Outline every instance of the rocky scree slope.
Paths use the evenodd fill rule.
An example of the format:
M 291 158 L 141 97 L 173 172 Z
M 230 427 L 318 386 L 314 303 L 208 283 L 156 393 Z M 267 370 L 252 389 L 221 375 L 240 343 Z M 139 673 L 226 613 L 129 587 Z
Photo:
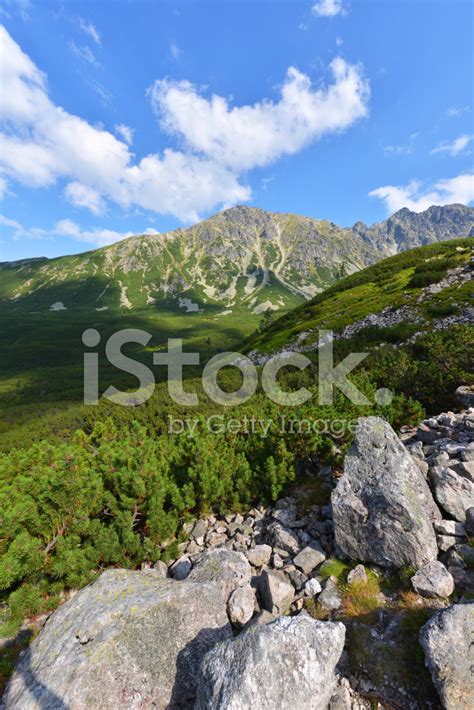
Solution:
M 465 409 L 429 418 L 414 429 L 405 428 L 398 437 L 385 421 L 377 418 L 361 419 L 342 474 L 326 468 L 316 473 L 318 494 L 325 491 L 327 503 L 311 504 L 305 489 L 266 508 L 186 523 L 182 532 L 188 539 L 180 545 L 180 557 L 139 572 L 112 569 L 68 601 L 48 619 L 38 637 L 21 658 L 3 698 L 3 708 L 150 707 L 243 708 L 290 708 L 344 710 L 386 708 L 467 710 L 473 703 L 468 640 L 474 628 L 473 573 L 474 497 L 474 390 L 464 386 L 457 393 Z M 418 661 L 422 648 L 428 671 Z

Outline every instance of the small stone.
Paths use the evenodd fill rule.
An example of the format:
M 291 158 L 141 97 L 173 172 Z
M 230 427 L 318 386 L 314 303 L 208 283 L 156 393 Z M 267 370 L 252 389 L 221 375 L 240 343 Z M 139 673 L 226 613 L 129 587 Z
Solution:
M 466 516 L 465 527 L 467 535 L 471 537 L 474 537 L 474 507 L 470 507 L 466 512 Z
M 308 575 L 326 559 L 326 555 L 320 545 L 314 543 L 305 547 L 294 559 L 294 563 L 304 574 Z
M 208 528 L 206 522 L 203 520 L 198 520 L 193 529 L 191 534 L 192 538 L 198 543 L 196 544 L 203 545 L 205 536 L 207 532 Z
M 290 583 L 282 572 L 269 569 L 264 569 L 259 579 L 259 590 L 263 606 L 266 610 L 275 613 L 283 614 L 287 612 L 294 598 L 294 589 L 292 584 Z
M 287 551 L 288 554 L 295 555 L 299 552 L 300 544 L 298 537 L 294 532 L 275 522 L 268 527 L 269 541 L 272 547 Z
M 188 557 L 184 555 L 177 560 L 170 568 L 170 573 L 173 578 L 179 581 L 181 581 L 187 578 L 191 570 L 192 566 L 192 562 Z
M 318 598 L 319 602 L 324 609 L 328 611 L 337 611 L 342 605 L 342 600 L 341 595 L 337 586 L 337 582 L 336 578 L 331 576 L 327 581 L 323 591 L 321 593 Z
M 282 569 L 283 567 L 283 560 L 279 555 L 275 553 L 272 557 L 272 564 L 275 569 Z
M 434 521 L 434 527 L 436 532 L 442 535 L 447 535 L 452 536 L 463 537 L 466 535 L 466 531 L 464 525 L 456 521 L 450 520 L 440 520 L 438 521 Z
M 266 544 L 261 544 L 249 549 L 245 552 L 246 556 L 250 563 L 252 565 L 256 567 L 262 567 L 268 564 L 270 560 L 272 552 L 272 548 Z
M 367 574 L 364 566 L 360 564 L 348 573 L 347 578 L 348 583 L 351 584 L 355 582 L 366 584 L 368 580 Z
M 244 626 L 253 616 L 255 609 L 255 590 L 249 585 L 236 588 L 228 600 L 228 613 L 231 623 L 240 627 Z
M 441 562 L 437 561 L 432 561 L 424 566 L 410 579 L 414 590 L 423 596 L 432 598 L 436 597 L 447 598 L 454 592 L 454 581 L 452 576 Z
M 437 534 L 436 537 L 437 545 L 440 550 L 444 552 L 448 551 L 448 550 L 454 546 L 456 542 L 456 538 L 452 536 L 441 535 Z
M 307 596 L 312 597 L 320 593 L 321 591 L 321 586 L 317 579 L 311 577 L 306 583 L 304 587 L 304 591 Z
M 291 582 L 297 591 L 301 590 L 304 586 L 307 580 L 307 576 L 300 571 L 295 569 L 288 573 Z
M 296 518 L 296 510 L 293 508 L 288 508 L 286 509 L 277 509 L 272 513 L 272 517 L 276 519 L 280 523 L 285 526 L 293 522 Z
M 194 555 L 199 553 L 202 552 L 202 546 L 198 544 L 195 540 L 191 540 L 186 547 L 185 551 L 187 555 Z
M 161 576 L 166 578 L 168 575 L 168 567 L 164 561 L 160 560 L 159 560 L 153 565 L 153 569 L 157 571 Z

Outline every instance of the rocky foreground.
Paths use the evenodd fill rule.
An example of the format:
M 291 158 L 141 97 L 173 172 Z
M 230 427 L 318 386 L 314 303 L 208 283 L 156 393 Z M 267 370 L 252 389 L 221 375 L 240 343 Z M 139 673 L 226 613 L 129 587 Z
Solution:
M 24 652 L 4 695 L 2 708 L 184 708 L 245 710 L 252 707 L 346 710 L 372 708 L 441 708 L 460 710 L 474 707 L 472 636 L 474 629 L 474 552 L 470 540 L 474 534 L 474 394 L 466 387 L 459 392 L 465 409 L 428 419 L 415 430 L 402 431 L 400 439 L 384 420 L 372 417 L 360 420 L 353 447 L 346 457 L 343 476 L 336 478 L 328 468 L 318 472 L 316 490 L 331 499 L 323 505 L 309 503 L 307 491 L 279 501 L 271 508 L 186 524 L 180 558 L 142 571 L 109 570 L 52 614 L 29 649 Z

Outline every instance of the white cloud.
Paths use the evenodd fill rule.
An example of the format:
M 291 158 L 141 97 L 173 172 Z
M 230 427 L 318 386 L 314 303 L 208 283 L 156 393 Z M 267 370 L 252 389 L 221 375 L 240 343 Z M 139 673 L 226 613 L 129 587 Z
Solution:
M 94 25 L 90 22 L 85 20 L 80 16 L 78 19 L 80 29 L 90 37 L 99 46 L 101 46 L 101 38 L 99 33 Z
M 124 124 L 117 124 L 114 128 L 115 132 L 129 145 L 133 144 L 134 130 L 131 128 Z
M 346 11 L 343 4 L 342 0 L 318 0 L 312 8 L 312 13 L 318 16 L 329 17 L 334 17 L 338 15 L 343 15 Z
M 9 192 L 8 181 L 4 178 L 0 176 L 0 199 L 3 199 Z
M 32 6 L 31 0 L 4 0 L 4 4 L 8 7 L 14 8 L 12 9 L 17 12 L 23 21 L 27 21 L 30 20 L 30 13 Z M 2 14 L 8 17 L 11 17 L 4 7 L 0 8 Z
M 474 200 L 474 173 L 464 173 L 453 178 L 440 180 L 430 187 L 423 187 L 422 182 L 414 180 L 405 186 L 389 186 L 381 187 L 370 192 L 369 196 L 381 198 L 385 203 L 389 214 L 395 212 L 404 207 L 416 212 L 420 212 L 432 205 L 444 205 L 458 203 L 467 205 Z
M 407 143 L 399 145 L 390 145 L 384 146 L 384 152 L 388 154 L 399 155 L 409 155 L 413 153 L 415 146 L 415 142 L 420 133 L 418 132 L 411 134 Z
M 101 102 L 104 106 L 108 106 L 111 102 L 112 98 L 112 94 L 99 82 L 94 80 L 89 83 L 92 88 L 99 97 Z
M 176 44 L 172 43 L 170 46 L 170 53 L 172 57 L 176 60 L 178 60 L 182 53 L 182 51 Z
M 99 247 L 109 245 L 138 233 L 139 234 L 157 234 L 156 230 L 148 229 L 142 232 L 118 232 L 113 230 L 96 227 L 89 229 L 83 229 L 75 222 L 69 219 L 59 220 L 52 229 L 48 230 L 43 228 L 31 227 L 26 227 L 16 220 L 4 216 L 0 214 L 0 225 L 12 230 L 12 237 L 14 240 L 27 239 L 45 239 L 50 240 L 57 236 L 71 238 L 77 241 L 92 244 Z
M 245 170 L 267 164 L 281 156 L 295 153 L 311 142 L 332 132 L 343 130 L 367 113 L 369 89 L 360 69 L 337 58 L 330 64 L 334 82 L 325 87 L 313 88 L 309 77 L 291 67 L 282 86 L 280 101 L 265 100 L 253 105 L 232 107 L 224 97 L 204 98 L 190 82 L 159 81 L 149 90 L 154 109 L 159 113 L 163 126 L 183 142 L 184 150 L 165 149 L 162 154 L 150 153 L 137 162 L 126 141 L 54 104 L 48 96 L 45 77 L 4 29 L 0 26 L 0 79 L 3 89 L 1 110 L 3 127 L 0 179 L 13 180 L 32 187 L 44 187 L 63 179 L 69 184 L 65 191 L 68 198 L 97 214 L 109 199 L 124 208 L 136 206 L 158 213 L 174 215 L 183 222 L 196 222 L 203 213 L 249 200 L 252 190 L 240 181 Z
M 72 39 L 69 45 L 74 54 L 75 54 L 85 61 L 92 65 L 96 67 L 100 67 L 100 64 L 96 58 L 90 47 L 86 46 L 78 46 Z
M 99 228 L 95 228 L 87 230 L 82 230 L 76 223 L 69 219 L 65 219 L 57 222 L 53 230 L 53 234 L 57 236 L 65 236 L 83 242 L 92 244 L 100 247 L 109 245 L 126 238 L 134 235 L 136 233 L 130 232 L 123 233 L 112 230 Z
M 453 105 L 448 108 L 446 112 L 447 116 L 452 118 L 456 118 L 461 116 L 468 111 L 469 111 L 469 107 L 467 106 L 461 107 Z
M 343 45 L 343 39 L 339 36 L 337 36 L 335 42 L 338 47 Z
M 453 157 L 458 155 L 465 151 L 470 142 L 474 139 L 474 135 L 465 134 L 460 136 L 451 142 L 447 141 L 442 142 L 431 151 L 432 154 L 446 153 Z
M 15 241 L 23 238 L 36 239 L 47 239 L 48 235 L 47 231 L 41 228 L 26 228 L 19 222 L 17 220 L 11 219 L 0 214 L 0 224 L 5 227 L 13 230 L 12 236 Z
M 75 206 L 87 208 L 93 215 L 100 215 L 104 213 L 105 209 L 105 202 L 97 191 L 79 182 L 70 182 L 65 189 L 65 195 L 69 202 Z
M 358 119 L 367 115 L 369 88 L 359 68 L 348 64 L 338 56 L 329 66 L 335 82 L 326 87 L 314 89 L 308 76 L 290 66 L 281 89 L 281 99 L 276 103 L 268 99 L 249 106 L 232 107 L 224 97 L 214 95 L 209 99 L 202 96 L 194 85 L 186 81 L 159 80 L 149 90 L 152 105 L 165 130 L 182 138 L 189 149 L 209 157 L 232 170 L 240 172 L 259 166 L 264 166 L 284 155 L 294 154 L 310 143 L 326 134 L 347 128 Z

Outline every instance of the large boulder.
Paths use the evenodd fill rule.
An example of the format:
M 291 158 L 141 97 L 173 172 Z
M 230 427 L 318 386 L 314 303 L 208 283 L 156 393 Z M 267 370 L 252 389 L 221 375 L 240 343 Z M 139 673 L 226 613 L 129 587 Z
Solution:
M 199 666 L 204 656 L 215 644 L 232 636 L 224 602 L 216 585 L 196 584 L 165 579 L 156 571 L 137 572 L 125 570 L 108 570 L 96 582 L 82 590 L 52 615 L 37 638 L 22 657 L 16 668 L 3 698 L 5 710 L 77 710 L 88 707 L 115 710 L 119 708 L 184 708 L 193 706 Z
M 336 543 L 345 555 L 354 560 L 374 563 L 384 567 L 402 567 L 412 565 L 418 568 L 437 557 L 438 551 L 433 525 L 434 519 L 440 519 L 441 515 L 434 501 L 427 483 L 420 470 L 389 424 L 378 416 L 358 420 L 354 445 L 345 458 L 344 472 L 332 494 L 331 499 Z
M 431 469 L 429 475 L 430 481 L 433 487 L 436 500 L 443 509 L 459 522 L 465 523 L 467 510 L 474 506 L 474 482 L 466 476 L 462 475 L 449 467 L 436 466 Z
M 254 707 L 260 710 L 292 710 L 296 708 L 303 710 L 325 710 L 333 693 L 336 681 L 335 667 L 343 651 L 345 632 L 344 624 L 316 621 L 304 613 L 294 617 L 281 617 L 272 623 L 252 626 L 233 641 L 228 641 L 216 647 L 205 658 L 201 667 L 201 674 L 195 710 L 213 710 L 218 707 L 227 710 L 241 710 Z
M 212 582 L 217 583 L 221 591 L 222 597 L 226 602 L 231 594 L 237 587 L 245 586 L 250 583 L 252 575 L 252 569 L 247 559 L 243 553 L 222 548 L 207 550 L 202 553 L 195 559 L 193 567 L 187 579 L 191 581 L 203 583 L 206 582 Z
M 472 678 L 472 666 L 474 660 L 472 650 L 472 637 L 474 630 L 474 603 L 457 604 L 436 613 L 422 628 L 420 632 L 420 642 L 425 654 L 425 661 L 432 675 L 433 681 L 446 710 L 471 710 L 474 706 L 474 686 Z

